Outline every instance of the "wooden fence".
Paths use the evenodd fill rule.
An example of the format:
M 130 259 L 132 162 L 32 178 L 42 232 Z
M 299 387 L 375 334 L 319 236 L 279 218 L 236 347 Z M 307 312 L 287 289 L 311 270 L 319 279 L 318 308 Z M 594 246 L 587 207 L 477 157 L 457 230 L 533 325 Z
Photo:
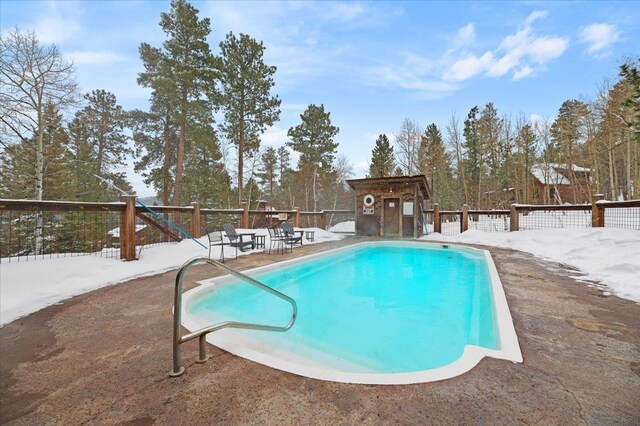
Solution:
M 91 253 L 107 257 L 119 257 L 126 260 L 134 260 L 136 256 L 136 247 L 149 244 L 158 244 L 181 241 L 184 236 L 141 206 L 136 205 L 134 196 L 122 196 L 120 202 L 105 203 L 21 200 L 0 199 L 0 258 L 15 257 L 36 258 L 61 254 L 76 255 Z M 241 209 L 224 209 L 202 208 L 196 201 L 189 206 L 151 206 L 153 210 L 196 238 L 203 236 L 209 231 L 221 228 L 222 223 L 231 223 L 240 228 L 259 228 L 290 219 L 296 227 L 318 227 L 325 229 L 332 225 L 332 218 L 348 215 L 351 219 L 355 213 L 351 210 L 326 210 L 319 212 L 304 212 L 297 208 L 290 210 L 250 210 L 247 203 L 242 203 Z M 74 214 L 73 221 L 75 225 L 72 232 L 66 232 L 63 239 L 59 229 L 68 226 L 70 214 Z M 153 239 L 139 237 L 142 227 L 155 235 Z M 36 238 L 44 242 L 50 248 L 34 250 Z M 55 218 L 45 218 L 45 211 L 57 216 L 57 225 Z M 78 244 L 79 240 L 90 240 L 91 244 Z M 15 226 L 22 222 L 24 226 Z
M 640 200 L 634 200 L 614 202 L 602 200 L 602 195 L 594 196 L 593 204 L 571 205 L 532 205 L 512 204 L 509 210 L 504 209 L 492 210 L 472 210 L 465 204 L 461 210 L 442 211 L 436 202 L 433 209 L 424 211 L 428 221 L 432 226 L 432 232 L 446 234 L 461 233 L 473 228 L 488 231 L 502 231 L 509 232 L 525 230 L 557 228 L 611 227 L 640 230 Z M 483 228 L 479 227 L 482 217 L 488 226 Z
M 57 256 L 94 255 L 135 260 L 137 247 L 181 241 L 184 236 L 136 203 L 133 196 L 125 196 L 118 202 L 107 203 L 17 200 L 0 200 L 0 259 L 25 259 Z M 640 230 L 640 200 L 614 202 L 604 201 L 597 195 L 592 204 L 543 206 L 513 204 L 509 210 L 471 210 L 466 205 L 460 210 L 442 211 L 436 203 L 433 209 L 424 211 L 425 222 L 432 228 L 428 231 L 450 235 L 464 232 L 469 229 L 503 232 L 537 229 L 580 227 L 613 227 Z M 198 239 L 211 230 L 220 229 L 223 223 L 231 223 L 240 228 L 259 228 L 290 219 L 296 227 L 317 227 L 338 232 L 354 232 L 355 211 L 351 210 L 326 210 L 318 212 L 302 211 L 298 208 L 286 210 L 250 210 L 246 202 L 238 209 L 220 209 L 202 208 L 196 201 L 189 206 L 152 206 L 153 210 Z

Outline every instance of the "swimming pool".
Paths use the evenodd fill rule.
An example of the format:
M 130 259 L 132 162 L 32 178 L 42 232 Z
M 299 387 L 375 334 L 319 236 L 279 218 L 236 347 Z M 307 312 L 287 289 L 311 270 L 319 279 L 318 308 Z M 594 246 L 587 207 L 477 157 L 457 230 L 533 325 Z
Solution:
M 250 276 L 294 298 L 298 305 L 298 320 L 289 331 L 282 333 L 251 330 L 223 330 L 207 335 L 207 341 L 232 353 L 279 369 L 314 378 L 353 383 L 401 384 L 440 380 L 465 373 L 486 356 L 521 362 L 522 357 L 502 286 L 490 255 L 487 251 L 464 247 L 416 242 L 367 242 L 271 265 L 246 272 Z M 292 309 L 286 302 L 232 277 L 227 276 L 204 281 L 201 286 L 184 294 L 183 325 L 191 331 L 215 322 L 229 320 L 275 324 L 287 324 Z

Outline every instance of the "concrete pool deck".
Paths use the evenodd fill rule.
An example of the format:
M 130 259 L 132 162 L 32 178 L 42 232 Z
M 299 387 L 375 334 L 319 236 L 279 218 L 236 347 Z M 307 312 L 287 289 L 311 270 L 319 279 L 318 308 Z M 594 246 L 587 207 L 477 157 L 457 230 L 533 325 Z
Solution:
M 166 375 L 171 367 L 171 313 L 174 271 L 97 290 L 44 309 L 0 328 L 0 424 L 98 423 L 157 424 L 274 424 L 372 424 L 477 423 L 500 424 L 640 424 L 640 305 L 614 296 L 604 297 L 602 292 L 572 279 L 570 269 L 517 251 L 484 247 L 491 251 L 503 284 L 524 358 L 523 364 L 488 358 L 461 376 L 441 382 L 402 386 L 354 385 L 320 381 L 276 370 L 235 356 L 210 345 L 210 361 L 196 365 L 197 341 L 184 344 L 183 357 L 188 373 L 174 380 Z M 293 255 L 253 254 L 227 263 L 240 270 L 365 240 L 348 237 L 342 241 L 295 248 Z M 220 273 L 210 268 L 198 267 L 185 279 L 188 284 Z

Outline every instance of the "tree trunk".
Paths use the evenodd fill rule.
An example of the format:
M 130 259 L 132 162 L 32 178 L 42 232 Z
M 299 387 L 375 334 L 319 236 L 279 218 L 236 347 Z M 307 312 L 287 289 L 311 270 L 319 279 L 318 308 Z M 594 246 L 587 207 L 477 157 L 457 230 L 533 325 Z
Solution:
M 170 119 L 168 115 L 165 119 L 164 128 L 164 155 L 162 172 L 163 174 L 162 179 L 161 200 L 164 206 L 169 205 L 169 196 L 170 174 L 170 169 L 171 161 L 170 163 L 171 151 Z
M 175 181 L 173 199 L 172 204 L 176 206 L 180 206 L 182 201 L 181 199 L 184 168 L 185 144 L 186 134 L 186 112 L 185 112 L 187 101 L 187 93 L 186 88 L 183 88 L 182 93 L 182 104 L 183 108 L 180 126 L 179 138 L 177 154 L 177 160 Z
M 44 185 L 44 149 L 43 145 L 44 131 L 44 125 L 42 122 L 42 104 L 40 100 L 38 104 L 38 129 L 36 155 L 36 191 L 35 198 L 39 201 L 43 199 Z M 43 211 L 36 212 L 35 245 L 35 254 L 43 254 Z
M 243 186 L 244 148 L 244 126 L 243 111 L 241 110 L 240 116 L 238 142 L 238 178 L 237 176 L 238 184 L 238 206 L 241 206 L 243 193 Z

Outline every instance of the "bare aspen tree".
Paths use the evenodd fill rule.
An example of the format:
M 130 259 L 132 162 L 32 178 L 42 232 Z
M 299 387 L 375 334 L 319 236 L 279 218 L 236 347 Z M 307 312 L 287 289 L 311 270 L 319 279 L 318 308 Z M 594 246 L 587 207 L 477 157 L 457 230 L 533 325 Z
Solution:
M 418 171 L 418 151 L 420 143 L 421 130 L 417 122 L 409 119 L 405 119 L 402 124 L 400 131 L 394 135 L 397 149 L 397 161 L 403 172 L 408 175 L 412 175 Z
M 34 32 L 24 32 L 16 29 L 0 37 L 0 145 L 10 154 L 15 143 L 34 144 L 35 162 L 33 166 L 35 178 L 34 198 L 39 201 L 43 199 L 45 168 L 44 144 L 45 122 L 45 106 L 50 105 L 60 112 L 77 101 L 78 89 L 75 79 L 73 63 L 67 62 L 56 45 L 42 46 Z M 35 252 L 39 254 L 43 248 L 42 234 L 43 217 L 41 212 L 36 214 Z

